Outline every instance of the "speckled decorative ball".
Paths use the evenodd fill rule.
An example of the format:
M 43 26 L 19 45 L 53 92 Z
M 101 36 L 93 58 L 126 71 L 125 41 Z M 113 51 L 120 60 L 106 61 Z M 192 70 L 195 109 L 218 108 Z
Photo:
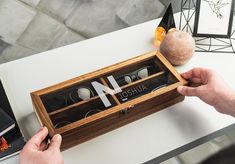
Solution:
M 195 51 L 195 42 L 192 36 L 186 32 L 180 30 L 176 30 L 178 31 L 171 32 L 166 35 L 160 46 L 160 52 L 169 60 L 171 64 L 176 65 L 182 65 L 188 62 L 192 57 Z

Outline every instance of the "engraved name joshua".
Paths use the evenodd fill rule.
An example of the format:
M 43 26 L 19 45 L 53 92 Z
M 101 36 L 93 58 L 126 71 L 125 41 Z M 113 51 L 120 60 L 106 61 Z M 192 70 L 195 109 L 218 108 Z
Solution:
M 94 81 L 91 83 L 95 90 L 105 106 L 106 107 L 112 106 L 109 100 L 105 94 L 105 93 L 112 94 L 110 95 L 118 94 L 118 95 L 122 101 L 126 101 L 128 98 L 129 97 L 139 94 L 143 92 L 148 89 L 145 85 L 136 86 L 136 87 L 123 91 L 122 90 L 116 81 L 113 76 L 108 76 L 107 78 L 110 83 L 114 89 L 112 89 L 96 81 Z

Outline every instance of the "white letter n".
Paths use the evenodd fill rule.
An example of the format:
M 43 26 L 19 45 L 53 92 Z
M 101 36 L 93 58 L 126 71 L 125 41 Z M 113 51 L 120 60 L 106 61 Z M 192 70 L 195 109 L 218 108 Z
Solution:
M 106 107 L 112 106 L 111 105 L 111 104 L 107 97 L 106 96 L 104 92 L 108 93 L 112 95 L 116 94 L 117 93 L 122 92 L 121 88 L 120 87 L 117 83 L 113 76 L 108 76 L 107 78 L 111 84 L 114 89 L 114 90 L 96 81 L 95 81 L 91 83 L 94 88 L 101 99 L 105 106 Z

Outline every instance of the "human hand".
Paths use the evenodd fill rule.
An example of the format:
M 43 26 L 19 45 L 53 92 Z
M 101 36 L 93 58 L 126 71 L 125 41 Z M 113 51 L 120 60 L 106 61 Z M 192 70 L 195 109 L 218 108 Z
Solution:
M 60 147 L 61 143 L 62 140 L 61 135 L 57 134 L 52 138 L 50 143 L 48 147 L 45 142 L 43 142 L 48 134 L 48 130 L 46 127 L 42 127 L 26 144 L 20 154 L 20 164 L 62 164 L 64 163 L 62 155 L 60 151 Z
M 187 86 L 179 86 L 177 89 L 180 94 L 187 96 L 196 96 L 206 103 L 213 106 L 218 112 L 235 116 L 235 93 L 224 81 L 217 73 L 212 70 L 203 68 L 195 68 L 191 70 L 180 75 L 184 78 L 197 85 L 197 87 Z

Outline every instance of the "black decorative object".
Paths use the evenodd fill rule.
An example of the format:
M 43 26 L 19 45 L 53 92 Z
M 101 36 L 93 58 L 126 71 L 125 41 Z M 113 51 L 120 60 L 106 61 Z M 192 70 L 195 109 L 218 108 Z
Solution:
M 170 29 L 176 28 L 175 23 L 173 12 L 172 6 L 170 3 L 159 25 L 157 26 L 159 27 L 163 27 L 167 33 Z
M 155 34 L 154 44 L 159 50 L 160 45 L 163 40 L 165 36 L 168 32 L 175 31 L 176 29 L 174 17 L 174 15 L 171 3 L 168 6 L 168 7 L 165 13 L 164 14 L 162 19 L 160 23 L 157 28 L 156 27 Z
M 232 25 L 232 20 L 230 20 L 231 25 L 231 29 L 228 29 L 228 31 L 231 30 L 231 34 L 230 32 L 226 37 L 224 36 L 222 37 L 218 35 L 201 35 L 200 37 L 194 34 L 195 32 L 194 28 L 194 24 L 198 22 L 195 18 L 195 16 L 197 20 L 198 16 L 196 14 L 198 9 L 196 7 L 200 0 L 182 0 L 181 3 L 181 9 L 180 18 L 179 29 L 183 31 L 185 31 L 194 35 L 196 46 L 196 51 L 199 52 L 210 52 L 231 53 L 235 53 L 235 31 L 234 22 Z M 234 5 L 233 3 L 232 6 Z

